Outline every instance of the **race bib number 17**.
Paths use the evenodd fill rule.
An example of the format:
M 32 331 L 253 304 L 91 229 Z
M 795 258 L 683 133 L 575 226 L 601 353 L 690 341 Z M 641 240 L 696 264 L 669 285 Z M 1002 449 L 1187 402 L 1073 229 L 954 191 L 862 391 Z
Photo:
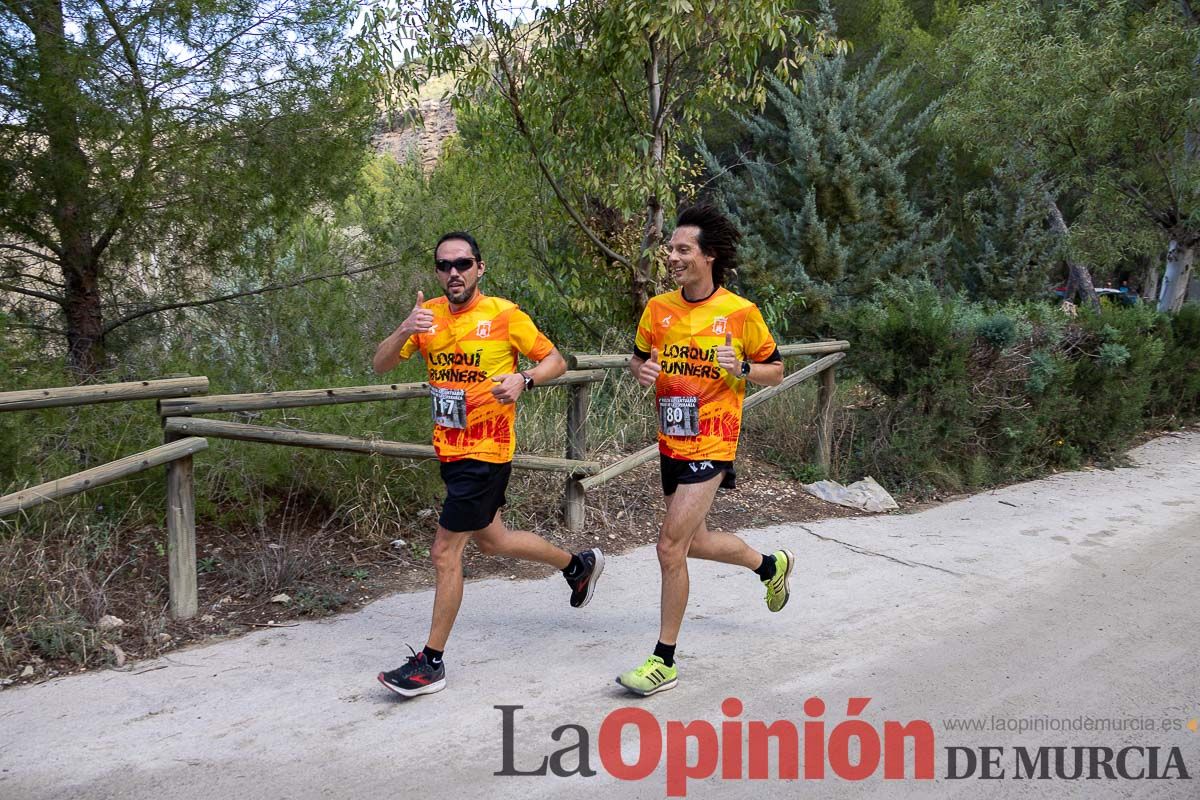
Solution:
M 694 437 L 699 435 L 699 406 L 698 397 L 692 396 L 667 396 L 658 398 L 659 422 L 660 430 L 664 435 L 679 437 Z
M 451 389 L 435 387 L 430 387 L 432 403 L 432 416 L 435 424 L 443 427 L 461 429 L 466 429 L 466 412 L 465 391 L 460 389 Z

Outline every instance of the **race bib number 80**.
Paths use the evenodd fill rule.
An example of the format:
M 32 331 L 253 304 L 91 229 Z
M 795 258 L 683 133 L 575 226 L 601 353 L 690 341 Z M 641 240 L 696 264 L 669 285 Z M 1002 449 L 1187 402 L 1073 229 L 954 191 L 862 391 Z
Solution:
M 466 412 L 465 391 L 460 389 L 450 389 L 435 387 L 430 387 L 432 403 L 432 413 L 434 424 L 449 428 L 466 429 Z
M 698 397 L 692 396 L 668 396 L 658 398 L 659 422 L 660 430 L 664 435 L 679 437 L 694 437 L 699 435 L 699 406 Z

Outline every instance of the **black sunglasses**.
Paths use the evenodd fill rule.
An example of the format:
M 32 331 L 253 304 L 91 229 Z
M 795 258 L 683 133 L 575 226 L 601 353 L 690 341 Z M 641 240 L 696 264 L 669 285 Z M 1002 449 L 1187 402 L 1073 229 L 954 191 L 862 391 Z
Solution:
M 459 258 L 451 260 L 439 259 L 435 261 L 436 270 L 440 272 L 447 273 L 454 269 L 461 273 L 473 268 L 476 262 L 475 258 Z

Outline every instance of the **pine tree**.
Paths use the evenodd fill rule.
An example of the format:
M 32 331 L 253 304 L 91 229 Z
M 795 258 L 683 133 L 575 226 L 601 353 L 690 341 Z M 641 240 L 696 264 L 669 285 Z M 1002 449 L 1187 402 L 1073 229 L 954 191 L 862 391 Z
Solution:
M 913 153 L 915 136 L 931 117 L 932 106 L 914 116 L 908 112 L 900 92 L 905 72 L 878 77 L 879 58 L 852 74 L 842 56 L 814 59 L 806 68 L 802 84 L 795 91 L 772 79 L 767 113 L 742 119 L 751 148 L 731 167 L 725 167 L 709 152 L 700 148 L 717 183 L 717 202 L 735 217 L 743 231 L 739 285 L 758 300 L 774 324 L 784 326 L 799 319 L 803 310 L 815 315 L 837 301 L 867 296 L 879 279 L 914 273 L 940 259 L 947 245 L 934 236 L 935 219 L 923 217 L 907 190 L 903 167 Z
M 971 299 L 1001 301 L 1049 298 L 1051 287 L 1062 279 L 1063 241 L 1049 228 L 1044 197 L 1050 187 L 1039 175 L 1028 175 L 1028 170 L 1011 163 L 1001 164 L 985 176 L 964 177 L 962 165 L 955 162 L 948 149 L 941 151 L 927 183 L 928 192 L 922 199 L 923 207 L 941 209 L 938 229 L 946 234 L 950 243 L 946 258 L 929 274 L 939 286 L 964 290 Z

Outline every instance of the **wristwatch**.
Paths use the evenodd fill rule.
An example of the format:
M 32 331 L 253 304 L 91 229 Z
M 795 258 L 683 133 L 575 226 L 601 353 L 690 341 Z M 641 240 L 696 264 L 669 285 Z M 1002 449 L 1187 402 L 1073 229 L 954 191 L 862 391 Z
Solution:
M 751 363 L 747 360 L 742 360 L 741 367 L 739 375 L 740 378 L 745 379 L 750 374 L 751 368 Z
M 531 390 L 535 385 L 532 375 L 526 372 L 518 373 L 523 377 L 524 381 L 524 387 L 525 391 Z

